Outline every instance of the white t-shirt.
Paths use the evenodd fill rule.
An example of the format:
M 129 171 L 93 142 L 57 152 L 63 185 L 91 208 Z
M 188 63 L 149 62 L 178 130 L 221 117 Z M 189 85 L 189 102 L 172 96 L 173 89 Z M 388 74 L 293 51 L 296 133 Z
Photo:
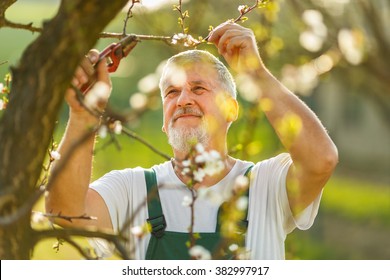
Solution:
M 284 153 L 270 159 L 259 162 L 253 168 L 251 174 L 248 215 L 249 224 L 246 237 L 246 247 L 250 255 L 250 259 L 285 259 L 285 253 L 284 242 L 287 234 L 297 227 L 303 230 L 310 228 L 317 214 L 320 201 L 321 193 L 299 216 L 294 218 L 289 207 L 286 189 L 286 177 L 288 169 L 292 162 L 289 154 Z M 112 171 L 91 184 L 91 188 L 97 191 L 103 198 L 108 208 L 113 226 L 115 231 L 120 231 L 129 219 L 133 219 L 131 225 L 125 232 L 130 239 L 130 244 L 126 245 L 129 252 L 134 252 L 134 259 L 144 259 L 150 237 L 150 233 L 141 238 L 136 238 L 130 234 L 130 228 L 144 225 L 148 216 L 146 201 L 146 186 L 143 168 L 138 168 Z M 191 222 L 190 208 L 182 203 L 187 197 L 191 197 L 191 193 L 175 174 L 170 161 L 152 167 L 156 173 L 162 209 L 167 223 L 166 231 L 187 232 Z M 237 160 L 230 172 L 219 182 L 207 189 L 206 195 L 199 195 L 194 206 L 195 215 L 194 226 L 194 232 L 215 232 L 218 209 L 227 190 L 232 187 L 235 180 L 239 175 L 243 175 L 252 163 L 245 161 Z M 100 254 L 105 257 L 110 250 L 104 241 L 94 239 L 92 243 Z

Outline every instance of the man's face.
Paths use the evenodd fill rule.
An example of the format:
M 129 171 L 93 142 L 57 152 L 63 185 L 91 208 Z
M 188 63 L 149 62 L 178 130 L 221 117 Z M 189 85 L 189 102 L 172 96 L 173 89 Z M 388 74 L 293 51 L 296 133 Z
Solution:
M 200 142 L 207 147 L 209 140 L 220 134 L 226 135 L 228 125 L 231 120 L 227 117 L 226 110 L 227 100 L 232 99 L 223 91 L 215 69 L 209 64 L 196 63 L 184 68 L 174 65 L 170 65 L 167 71 L 162 84 L 163 105 L 164 117 L 163 131 L 168 135 L 169 141 L 173 148 L 180 151 L 185 152 L 188 148 L 191 141 Z

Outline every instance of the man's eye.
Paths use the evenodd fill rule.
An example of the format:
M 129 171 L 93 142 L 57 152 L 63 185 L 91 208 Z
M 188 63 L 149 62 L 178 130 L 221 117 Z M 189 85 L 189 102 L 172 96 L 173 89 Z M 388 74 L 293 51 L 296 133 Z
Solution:
M 205 88 L 200 86 L 195 86 L 197 87 L 193 87 L 192 90 L 193 92 L 197 93 L 201 93 L 207 90 Z
M 165 95 L 166 98 L 168 96 L 174 94 L 178 92 L 178 90 L 174 89 L 170 89 L 172 90 L 167 91 Z

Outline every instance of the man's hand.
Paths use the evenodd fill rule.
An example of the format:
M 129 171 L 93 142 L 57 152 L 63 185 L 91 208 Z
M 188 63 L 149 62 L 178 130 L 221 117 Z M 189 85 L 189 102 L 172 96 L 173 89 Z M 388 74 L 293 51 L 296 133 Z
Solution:
M 210 34 L 208 41 L 215 44 L 219 52 L 225 59 L 233 70 L 239 73 L 244 72 L 250 72 L 255 70 L 264 68 L 257 46 L 254 34 L 252 30 L 231 22 L 225 22 L 216 27 Z
M 97 62 L 99 58 L 99 54 L 97 50 L 90 50 L 87 56 L 85 56 L 76 70 L 72 81 L 72 85 L 81 91 L 86 88 L 88 88 L 85 93 L 83 92 L 84 95 L 93 94 L 93 90 L 100 90 L 96 87 L 104 87 L 104 90 L 109 92 L 111 89 L 111 83 L 106 64 L 104 60 L 100 61 L 96 66 L 94 66 Z M 90 114 L 80 102 L 77 96 L 77 94 L 73 88 L 69 88 L 66 93 L 65 98 L 70 108 L 72 114 L 86 117 L 90 117 L 91 119 L 96 118 Z M 106 106 L 108 99 L 108 94 L 106 98 L 100 98 L 96 105 L 98 110 L 103 111 Z M 85 101 L 87 101 L 89 96 L 86 96 Z M 90 88 L 87 86 L 92 85 Z

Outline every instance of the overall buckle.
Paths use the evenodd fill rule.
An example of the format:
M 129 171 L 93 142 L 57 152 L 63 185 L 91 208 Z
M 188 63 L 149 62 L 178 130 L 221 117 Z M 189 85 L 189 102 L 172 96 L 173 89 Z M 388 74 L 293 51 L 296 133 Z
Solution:
M 151 233 L 157 238 L 161 238 L 164 234 L 166 226 L 167 226 L 166 221 L 164 215 L 162 215 L 155 217 L 146 219 L 148 220 L 146 221 L 151 225 L 152 231 Z

